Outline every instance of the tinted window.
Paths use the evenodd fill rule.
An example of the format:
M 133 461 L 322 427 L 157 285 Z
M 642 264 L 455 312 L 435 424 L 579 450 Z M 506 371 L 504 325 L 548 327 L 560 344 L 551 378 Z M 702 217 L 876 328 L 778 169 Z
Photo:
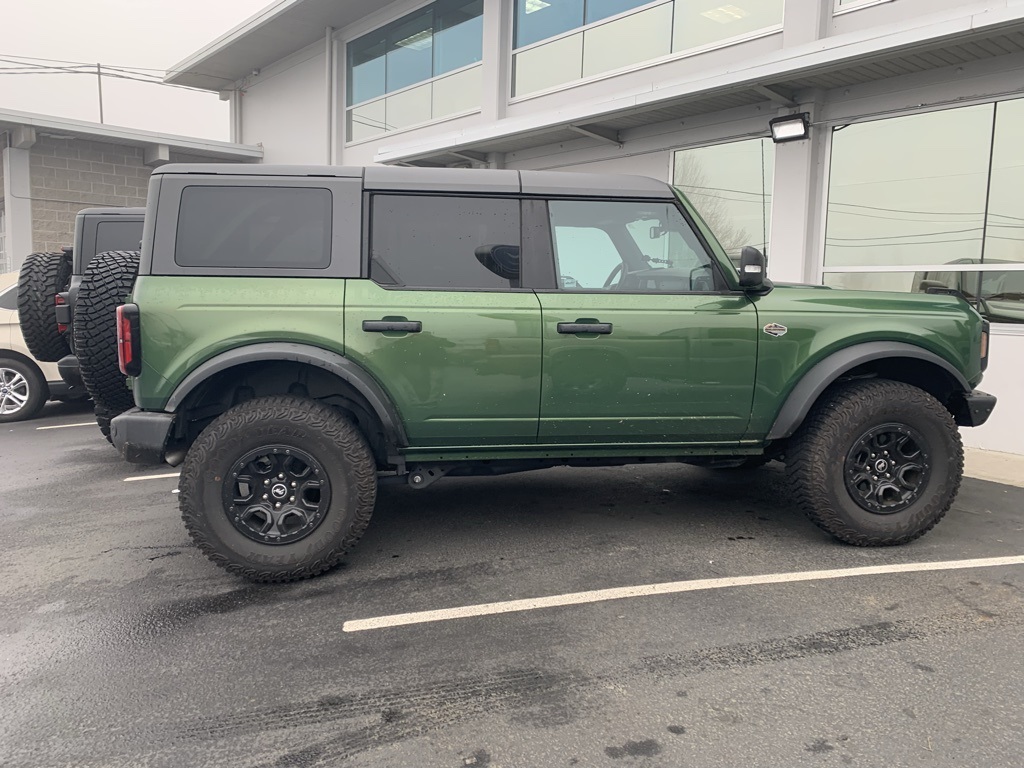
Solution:
M 0 309 L 9 310 L 17 310 L 17 300 L 18 286 L 15 284 L 0 292 Z
M 143 222 L 139 221 L 102 221 L 97 224 L 96 254 L 114 250 L 139 250 L 142 236 Z
M 248 187 L 187 187 L 182 193 L 176 239 L 175 260 L 178 265 L 192 267 L 319 269 L 329 266 L 332 229 L 332 196 L 329 190 L 320 188 Z
M 563 290 L 603 290 L 629 292 L 690 292 L 713 291 L 720 286 L 710 258 L 688 223 L 674 205 L 667 203 L 596 201 L 552 201 L 549 205 L 559 285 Z
M 370 277 L 379 284 L 436 288 L 466 288 L 500 290 L 518 286 L 518 255 L 520 243 L 520 209 L 518 200 L 504 199 L 379 195 L 374 198 L 372 211 L 371 258 Z

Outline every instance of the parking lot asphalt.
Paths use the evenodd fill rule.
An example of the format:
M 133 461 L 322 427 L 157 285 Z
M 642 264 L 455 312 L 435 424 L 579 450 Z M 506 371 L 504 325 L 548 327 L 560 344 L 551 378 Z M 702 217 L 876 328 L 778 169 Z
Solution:
M 171 468 L 138 469 L 123 463 L 93 426 L 41 429 L 90 422 L 87 408 L 50 404 L 40 420 L 0 427 L 0 516 L 5 536 L 0 572 L 0 764 L 12 766 L 490 766 L 1019 766 L 1024 763 L 1021 632 L 1024 627 L 1024 564 L 871 575 L 678 592 L 346 632 L 346 622 L 405 613 L 664 582 L 1024 555 L 1024 489 L 967 478 L 952 512 L 934 531 L 910 546 L 865 550 L 838 544 L 807 522 L 793 506 L 780 468 L 726 472 L 668 465 L 582 470 L 560 469 L 485 479 L 444 479 L 424 491 L 385 485 L 367 535 L 336 572 L 299 584 L 257 587 L 221 571 L 192 548 L 178 514 L 173 476 L 126 482 L 126 478 L 171 473 Z

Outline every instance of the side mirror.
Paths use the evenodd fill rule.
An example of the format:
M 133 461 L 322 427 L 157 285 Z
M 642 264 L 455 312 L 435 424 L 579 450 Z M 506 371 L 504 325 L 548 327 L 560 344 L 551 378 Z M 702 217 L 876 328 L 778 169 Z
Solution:
M 748 291 L 757 291 L 765 288 L 766 278 L 766 258 L 757 248 L 750 246 L 745 246 L 741 252 L 739 272 L 740 273 L 739 282 L 742 289 Z
M 521 272 L 520 259 L 520 246 L 498 244 L 481 246 L 475 249 L 475 256 L 482 266 L 502 278 L 510 280 L 515 288 L 518 284 Z

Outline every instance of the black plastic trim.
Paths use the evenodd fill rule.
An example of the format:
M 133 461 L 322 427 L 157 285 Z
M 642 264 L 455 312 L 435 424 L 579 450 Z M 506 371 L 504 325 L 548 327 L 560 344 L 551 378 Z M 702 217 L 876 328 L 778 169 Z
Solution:
M 422 323 L 419 321 L 370 321 L 366 320 L 362 322 L 362 330 L 365 332 L 394 332 L 417 333 L 422 332 Z
M 970 393 L 972 388 L 962 373 L 946 360 L 925 349 L 901 342 L 869 342 L 841 349 L 814 365 L 802 378 L 787 398 L 767 436 L 768 440 L 782 439 L 793 434 L 803 421 L 810 409 L 823 391 L 844 373 L 864 363 L 885 358 L 908 358 L 921 360 L 937 365 L 951 375 L 965 394 Z
M 163 462 L 169 435 L 175 418 L 175 414 L 143 411 L 137 408 L 133 408 L 112 419 L 110 426 L 112 443 L 126 461 L 141 464 L 158 464 Z
M 975 390 L 963 396 L 960 406 L 954 414 L 957 424 L 961 426 L 974 427 L 983 425 L 988 419 L 995 407 L 997 400 L 995 396 L 978 390 Z
M 292 343 L 273 342 L 249 345 L 231 350 L 208 360 L 192 371 L 175 389 L 164 408 L 166 412 L 173 414 L 190 393 L 213 375 L 229 368 L 248 363 L 273 360 L 298 362 L 313 365 L 329 371 L 354 387 L 367 401 L 381 421 L 387 441 L 394 447 L 404 447 L 408 445 L 408 439 L 401 419 L 395 406 L 385 391 L 372 376 L 357 364 L 341 355 L 315 346 Z
M 78 358 L 74 355 L 66 355 L 57 362 L 58 371 L 65 382 L 74 387 L 83 387 L 84 383 L 81 376 L 80 365 Z

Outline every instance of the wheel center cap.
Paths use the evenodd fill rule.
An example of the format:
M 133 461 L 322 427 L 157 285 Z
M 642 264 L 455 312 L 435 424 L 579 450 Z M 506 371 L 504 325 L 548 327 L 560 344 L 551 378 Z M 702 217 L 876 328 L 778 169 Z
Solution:
M 883 459 L 879 459 L 875 464 L 875 470 L 880 473 L 886 472 L 888 468 L 888 462 Z
M 282 483 L 279 483 L 272 486 L 271 491 L 272 494 L 275 498 L 280 499 L 284 498 L 287 494 L 288 490 L 287 486 Z

